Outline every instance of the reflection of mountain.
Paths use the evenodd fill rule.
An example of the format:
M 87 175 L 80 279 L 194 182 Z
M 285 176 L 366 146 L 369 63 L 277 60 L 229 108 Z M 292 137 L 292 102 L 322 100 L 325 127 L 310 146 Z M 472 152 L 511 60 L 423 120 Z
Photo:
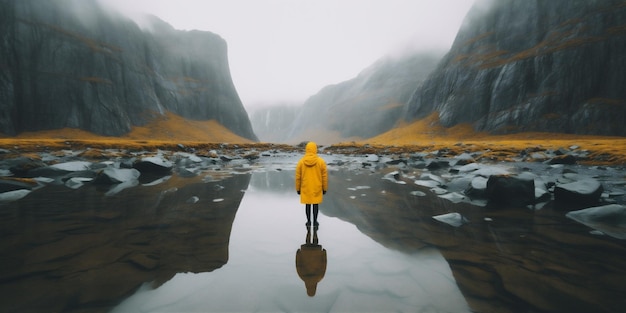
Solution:
M 0 224 L 0 246 L 2 266 L 0 270 L 0 312 L 27 311 L 63 312 L 76 311 L 105 312 L 146 282 L 159 286 L 180 272 L 210 272 L 228 263 L 229 256 L 228 247 L 232 224 L 243 195 L 241 191 L 247 187 L 251 175 L 237 175 L 219 182 L 203 183 L 193 178 L 184 179 L 173 177 L 165 183 L 150 187 L 138 186 L 109 197 L 92 184 L 73 191 L 64 186 L 50 186 L 33 192 L 24 199 L 2 206 Z M 214 203 L 213 199 L 224 199 Z
M 150 21 L 151 30 L 142 30 L 132 21 L 103 7 L 96 0 L 0 1 L 0 57 L 0 133 L 12 135 L 27 131 L 58 129 L 66 127 L 83 129 L 100 135 L 119 136 L 128 133 L 133 126 L 141 126 L 170 112 L 191 120 L 215 120 L 241 137 L 255 139 L 249 120 L 233 84 L 228 63 L 226 42 L 214 33 L 199 31 L 179 31 L 154 16 Z
M 626 304 L 623 295 L 626 291 L 623 281 L 626 277 L 626 248 L 621 241 L 604 236 L 589 235 L 584 227 L 566 219 L 563 213 L 547 208 L 534 212 L 525 208 L 500 208 L 494 211 L 462 204 L 457 205 L 434 196 L 418 197 L 410 195 L 410 191 L 419 188 L 392 183 L 366 171 L 360 172 L 329 172 L 330 190 L 320 208 L 323 214 L 340 218 L 354 224 L 359 230 L 384 246 L 408 253 L 419 253 L 423 247 L 436 247 L 448 262 L 458 285 L 474 312 L 619 312 Z M 435 221 L 432 216 L 450 212 L 461 212 L 470 223 L 457 228 Z M 488 216 L 494 221 L 484 221 Z

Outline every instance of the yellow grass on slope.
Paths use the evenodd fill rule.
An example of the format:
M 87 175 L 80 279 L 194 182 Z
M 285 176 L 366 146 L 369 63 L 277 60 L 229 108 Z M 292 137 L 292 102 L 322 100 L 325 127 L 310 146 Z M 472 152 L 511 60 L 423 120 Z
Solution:
M 172 141 L 193 141 L 216 142 L 247 143 L 252 142 L 251 140 L 238 136 L 215 120 L 201 121 L 189 120 L 172 113 L 168 113 L 155 119 L 146 125 L 133 127 L 130 133 L 117 137 L 112 137 L 102 136 L 78 129 L 69 128 L 32 132 L 26 132 L 11 138 L 20 139 L 56 139 L 79 140 L 149 140 Z
M 363 140 L 365 142 L 372 144 L 382 144 L 405 145 L 419 144 L 421 145 L 430 143 L 443 142 L 458 141 L 470 138 L 475 139 L 483 138 L 489 135 L 484 133 L 475 132 L 472 127 L 468 124 L 457 125 L 450 128 L 446 128 L 440 125 L 437 112 L 423 119 L 410 123 L 402 123 L 397 127 L 375 137 Z
M 151 139 L 170 141 L 192 141 L 240 143 L 251 143 L 252 140 L 244 138 L 235 134 L 215 120 L 199 121 L 185 119 L 172 113 L 166 113 L 166 115 L 153 121 L 146 126 L 134 127 L 131 132 L 123 137 L 134 140 Z
M 358 142 L 358 144 L 368 144 L 376 146 L 398 146 L 413 150 L 438 150 L 442 149 L 457 150 L 452 153 L 460 153 L 466 151 L 491 151 L 493 158 L 505 160 L 519 155 L 520 151 L 527 149 L 532 150 L 539 147 L 541 150 L 566 148 L 577 145 L 579 150 L 590 150 L 590 157 L 596 160 L 604 160 L 606 164 L 626 164 L 626 138 L 622 137 L 580 135 L 557 133 L 548 133 L 532 132 L 503 135 L 490 135 L 486 133 L 474 131 L 472 126 L 468 124 L 457 125 L 449 128 L 441 126 L 438 119 L 439 114 L 435 113 L 428 117 L 408 124 L 402 125 L 378 136 Z M 489 152 L 485 155 L 490 157 Z
M 133 148 L 157 148 L 167 146 L 174 146 L 178 143 L 192 143 L 196 145 L 202 143 L 227 143 L 250 144 L 254 141 L 236 135 L 215 120 L 203 121 L 188 120 L 172 113 L 166 113 L 165 115 L 155 119 L 146 125 L 133 127 L 130 133 L 117 137 L 102 136 L 79 129 L 67 128 L 52 130 L 32 132 L 26 132 L 14 137 L 0 136 L 0 147 L 8 147 L 19 146 L 23 148 L 41 146 L 52 148 L 59 148 L 66 147 L 66 142 L 70 141 L 79 146 L 108 147 Z

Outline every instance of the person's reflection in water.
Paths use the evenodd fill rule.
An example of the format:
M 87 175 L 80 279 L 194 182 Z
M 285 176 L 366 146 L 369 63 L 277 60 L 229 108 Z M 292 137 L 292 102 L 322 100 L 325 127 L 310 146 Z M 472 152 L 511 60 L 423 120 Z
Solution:
M 327 263 L 327 257 L 326 250 L 322 248 L 322 246 L 318 244 L 318 238 L 317 233 L 318 227 L 315 226 L 311 227 L 307 226 L 306 243 L 302 245 L 296 254 L 296 269 L 300 278 L 304 281 L 308 296 L 312 297 L 315 296 L 317 285 L 323 278 L 325 274 Z M 311 230 L 313 230 L 313 236 L 311 239 Z

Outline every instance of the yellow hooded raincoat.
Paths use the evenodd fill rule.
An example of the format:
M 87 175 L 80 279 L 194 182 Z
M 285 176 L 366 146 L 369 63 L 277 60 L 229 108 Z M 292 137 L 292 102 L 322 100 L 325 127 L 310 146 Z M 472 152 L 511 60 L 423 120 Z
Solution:
M 327 191 L 328 185 L 327 167 L 325 161 L 317 155 L 317 146 L 313 141 L 306 144 L 305 152 L 305 156 L 300 159 L 296 167 L 295 182 L 295 188 L 300 194 L 300 200 L 302 204 L 318 204 L 322 202 L 323 192 Z

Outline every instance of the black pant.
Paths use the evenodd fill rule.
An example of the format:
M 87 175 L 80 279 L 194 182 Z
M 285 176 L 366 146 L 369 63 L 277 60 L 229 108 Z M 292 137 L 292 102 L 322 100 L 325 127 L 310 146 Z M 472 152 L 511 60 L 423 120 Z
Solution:
M 310 224 L 311 222 L 311 204 L 306 204 L 305 207 L 305 211 L 307 219 L 307 224 Z M 314 224 L 317 224 L 317 219 L 319 211 L 319 204 L 313 204 L 313 218 Z

